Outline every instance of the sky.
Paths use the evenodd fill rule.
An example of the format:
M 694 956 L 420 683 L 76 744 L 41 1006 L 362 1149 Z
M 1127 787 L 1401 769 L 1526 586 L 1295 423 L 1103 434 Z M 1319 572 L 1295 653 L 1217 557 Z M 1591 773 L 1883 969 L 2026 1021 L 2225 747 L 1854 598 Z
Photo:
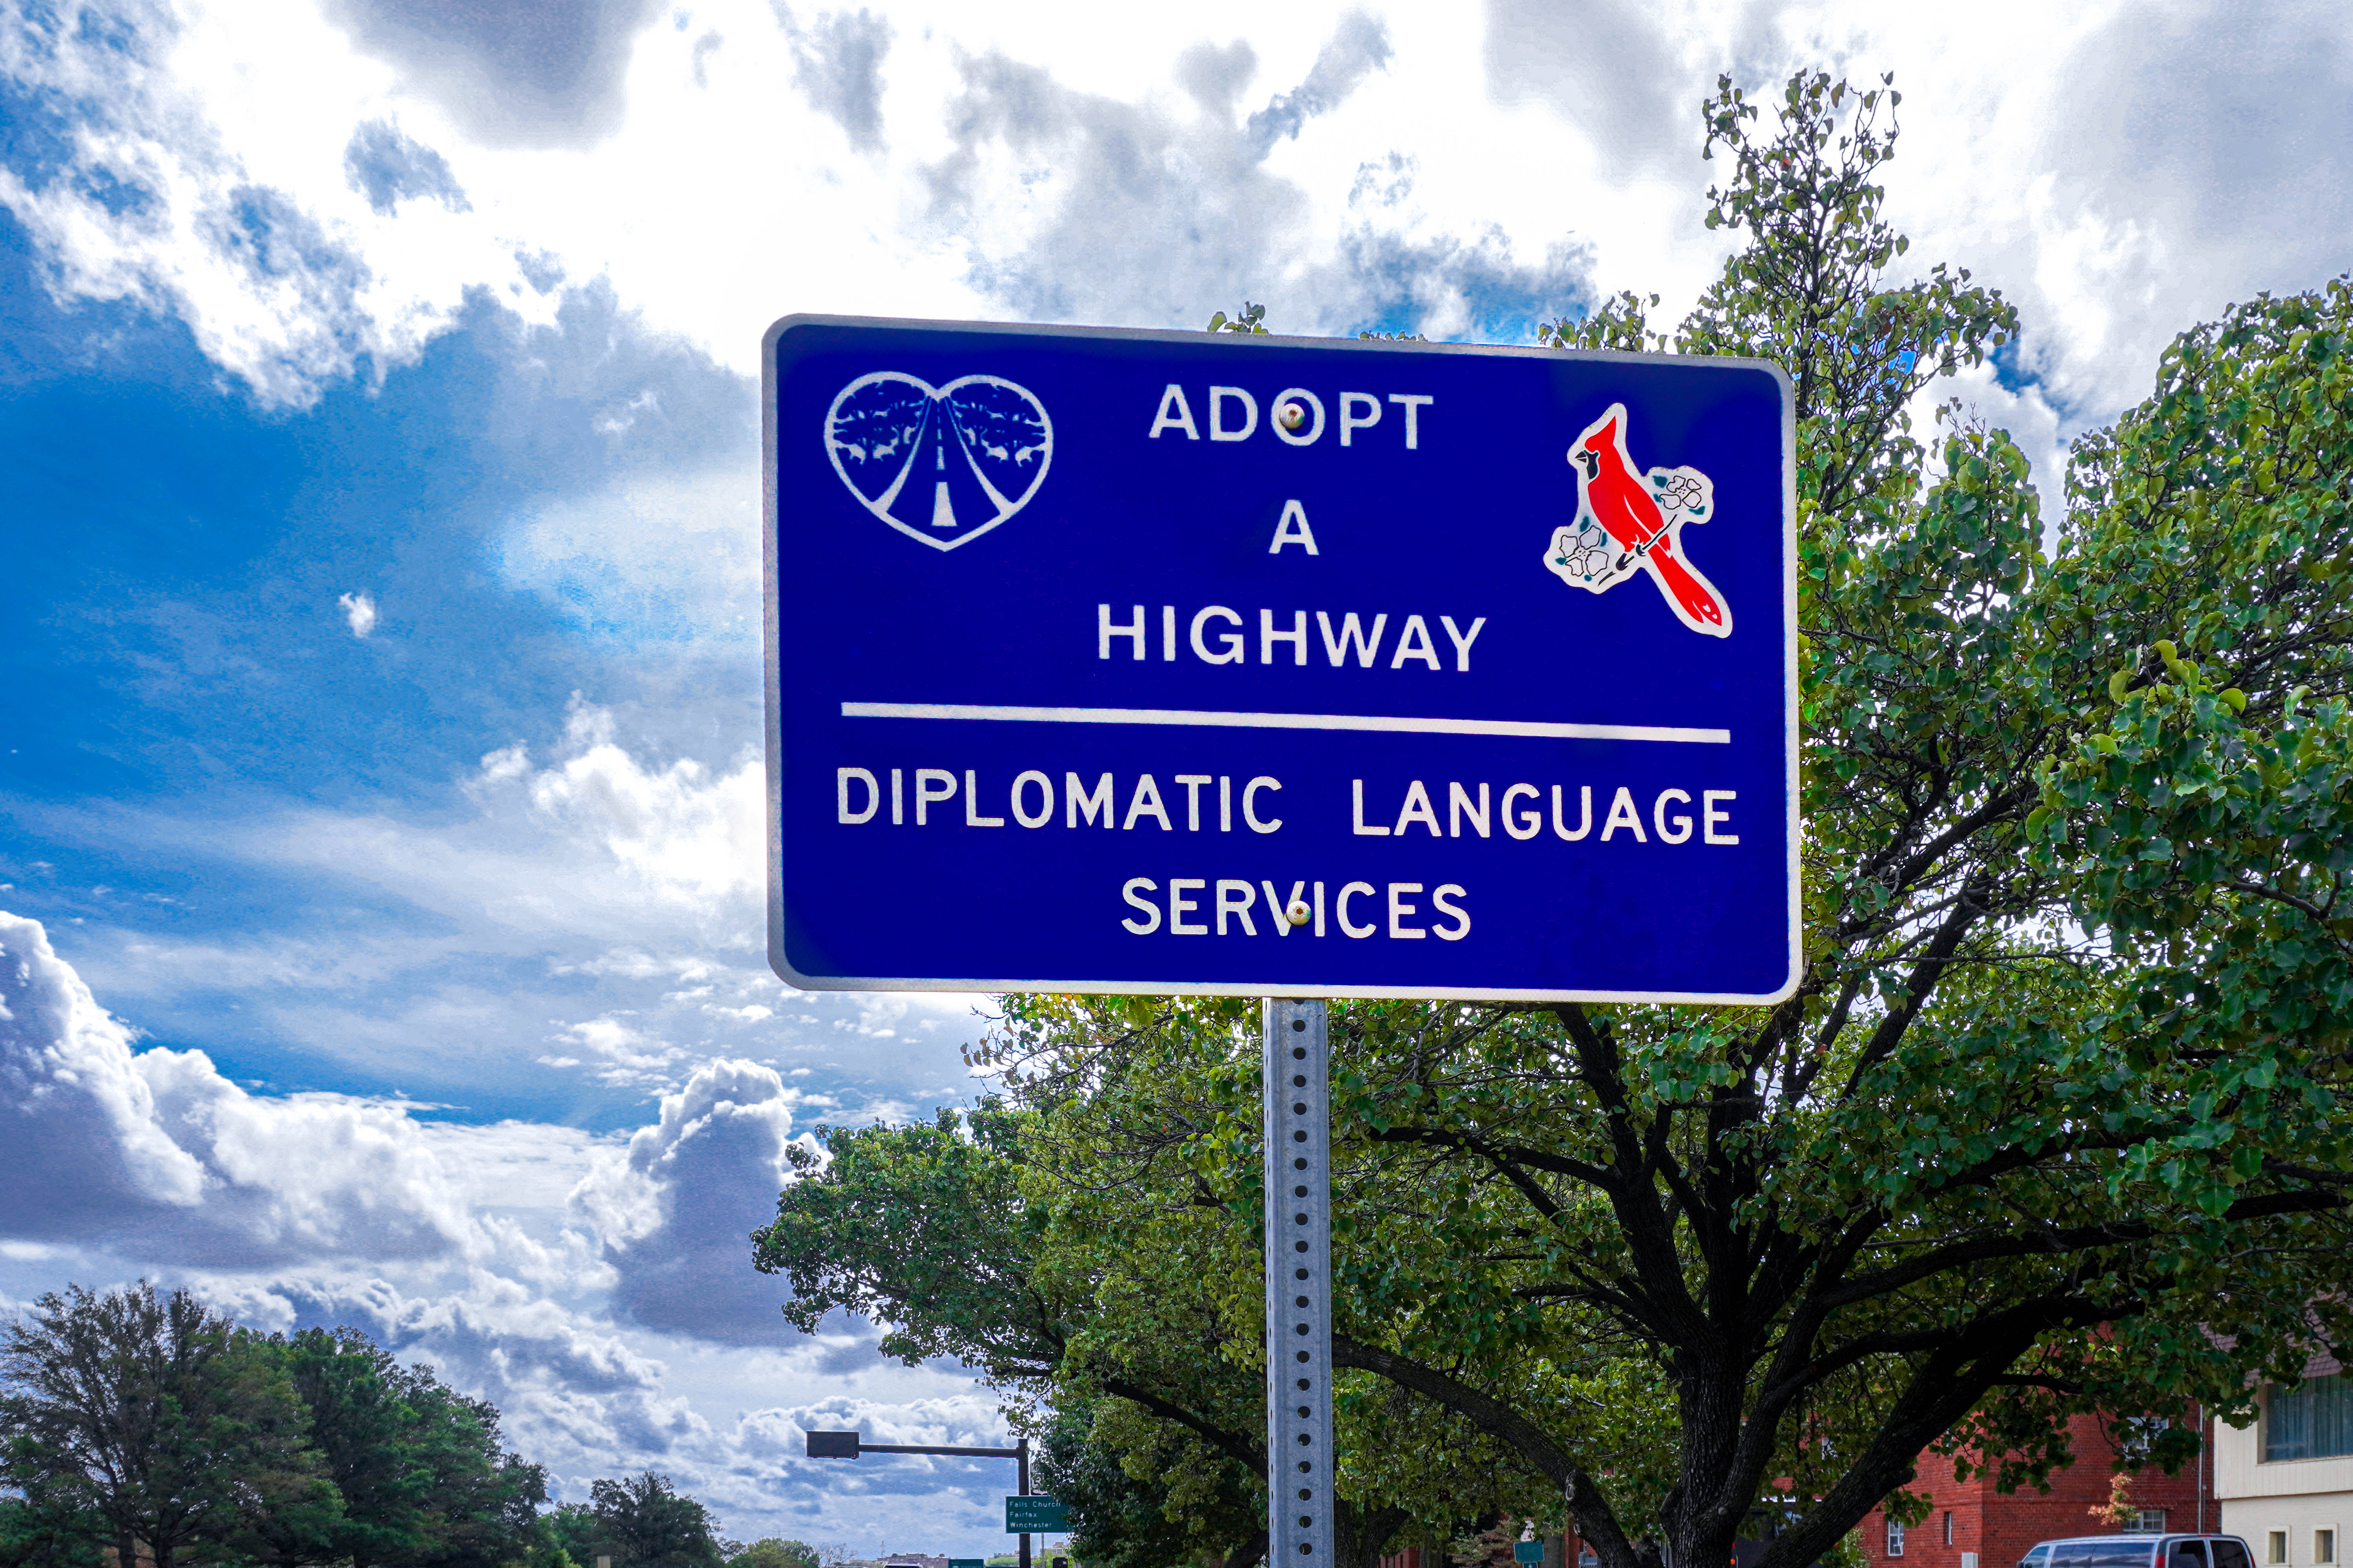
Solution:
M 502 1407 L 510 1437 L 572 1500 L 596 1477 L 656 1468 L 711 1505 L 725 1534 L 964 1555 L 1001 1549 L 1002 1462 L 803 1459 L 807 1426 L 858 1425 L 875 1441 L 1003 1441 L 997 1399 L 961 1366 L 885 1362 L 866 1322 L 790 1331 L 744 1238 L 773 1211 L 788 1141 L 974 1099 L 958 1049 L 987 1028 L 987 997 L 795 994 L 764 960 L 757 368 L 762 331 L 788 311 L 1187 328 L 1259 300 L 1277 331 L 1514 342 L 1622 288 L 1658 292 L 1672 321 L 1715 274 L 1732 240 L 1707 229 L 1697 107 L 1723 71 L 1767 96 L 1799 66 L 1896 79 L 1905 95 L 1887 212 L 1915 241 L 1902 267 L 1965 266 L 2017 303 L 2024 331 L 1999 363 L 1933 390 L 2016 432 L 2055 509 L 2068 441 L 2144 397 L 2172 335 L 2255 291 L 2310 289 L 2353 264 L 2353 9 L 2340 5 L 1887 5 L 1523 0 L 1451 5 L 787 5 L 782 0 L 0 0 L 0 1310 L 72 1282 L 188 1284 L 260 1329 L 350 1322 Z M 783 573 L 779 613 L 819 587 Z

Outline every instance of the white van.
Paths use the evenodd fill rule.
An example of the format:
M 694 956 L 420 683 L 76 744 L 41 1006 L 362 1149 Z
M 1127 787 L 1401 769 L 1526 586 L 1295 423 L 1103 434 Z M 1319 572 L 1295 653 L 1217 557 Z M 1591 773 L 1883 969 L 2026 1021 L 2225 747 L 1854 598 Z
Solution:
M 2253 1557 L 2246 1541 L 2232 1535 L 2114 1534 L 2045 1541 L 2035 1545 L 2021 1559 L 2018 1568 L 2253 1568 Z

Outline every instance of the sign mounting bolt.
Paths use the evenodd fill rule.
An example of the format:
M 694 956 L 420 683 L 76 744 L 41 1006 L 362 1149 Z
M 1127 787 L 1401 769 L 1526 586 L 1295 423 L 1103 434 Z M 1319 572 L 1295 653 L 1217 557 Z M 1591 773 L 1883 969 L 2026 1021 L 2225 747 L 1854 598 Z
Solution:
M 1294 900 L 1288 906 L 1284 912 L 1286 920 L 1293 927 L 1304 926 L 1312 919 L 1312 912 L 1307 903 L 1303 900 Z
M 1307 422 L 1307 410 L 1296 400 L 1285 402 L 1278 411 L 1277 416 L 1283 428 L 1290 431 L 1295 431 Z

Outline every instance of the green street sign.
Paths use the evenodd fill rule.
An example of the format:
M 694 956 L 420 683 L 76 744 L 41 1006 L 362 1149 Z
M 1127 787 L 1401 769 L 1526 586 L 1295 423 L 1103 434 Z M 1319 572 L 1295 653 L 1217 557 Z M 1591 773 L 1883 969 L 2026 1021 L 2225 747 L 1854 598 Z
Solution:
M 1006 1499 L 1006 1532 L 1012 1534 L 1068 1532 L 1071 1529 L 1067 1508 L 1053 1498 L 1042 1495 L 1008 1495 Z
M 986 1559 L 969 1558 L 950 1558 L 948 1562 L 948 1568 L 986 1568 Z
M 1546 1554 L 1544 1542 L 1540 1541 L 1517 1542 L 1514 1545 L 1514 1554 L 1515 1564 L 1542 1564 Z

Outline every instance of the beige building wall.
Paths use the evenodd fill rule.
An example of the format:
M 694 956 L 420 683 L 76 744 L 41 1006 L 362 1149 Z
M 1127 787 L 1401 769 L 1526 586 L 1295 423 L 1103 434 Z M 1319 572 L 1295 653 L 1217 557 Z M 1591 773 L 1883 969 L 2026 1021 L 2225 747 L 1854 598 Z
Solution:
M 2257 1425 L 2238 1431 L 2217 1422 L 2213 1427 L 2214 1492 L 2221 1505 L 2222 1532 L 2243 1537 L 2253 1549 L 2259 1568 L 2353 1568 L 2348 1549 L 2347 1527 L 2353 1524 L 2353 1456 L 2263 1463 Z

